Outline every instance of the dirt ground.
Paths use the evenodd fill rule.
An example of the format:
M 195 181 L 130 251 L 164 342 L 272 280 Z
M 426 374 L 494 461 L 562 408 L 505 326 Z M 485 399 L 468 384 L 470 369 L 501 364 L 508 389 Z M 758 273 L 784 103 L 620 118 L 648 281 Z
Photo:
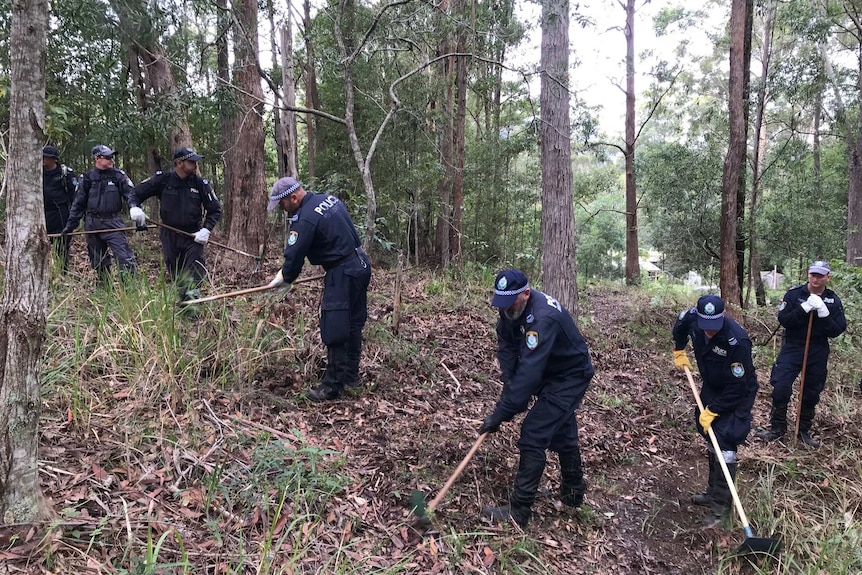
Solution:
M 294 363 L 290 357 L 255 374 L 252 385 L 242 389 L 197 389 L 187 411 L 165 397 L 150 408 L 150 422 L 141 428 L 141 405 L 110 384 L 88 422 L 70 422 L 67 407 L 47 399 L 41 438 L 41 479 L 55 509 L 76 508 L 48 537 L 34 537 L 33 531 L 3 531 L 0 573 L 145 573 L 131 541 L 153 541 L 172 529 L 182 536 L 165 539 L 160 558 L 178 558 L 183 548 L 196 573 L 262 572 L 249 565 L 228 568 L 240 545 L 249 555 L 262 556 L 266 536 L 294 529 L 274 558 L 275 573 L 327 573 L 335 556 L 351 557 L 357 573 L 503 573 L 684 574 L 715 573 L 718 561 L 744 539 L 738 522 L 730 529 L 701 529 L 703 510 L 690 504 L 690 496 L 706 485 L 705 444 L 693 429 L 693 401 L 684 375 L 672 365 L 670 330 L 677 312 L 643 294 L 618 288 L 588 288 L 581 297 L 581 322 L 597 372 L 578 415 L 585 475 L 589 485 L 582 510 L 570 512 L 553 496 L 560 482 L 557 461 L 551 453 L 532 521 L 525 532 L 513 525 L 494 525 L 480 518 L 481 505 L 505 503 L 516 470 L 519 417 L 488 438 L 438 507 L 430 531 L 416 532 L 410 508 L 410 492 L 420 490 L 430 501 L 474 443 L 481 419 L 492 410 L 500 389 L 495 361 L 494 312 L 484 302 L 487 294 L 428 296 L 419 272 L 405 286 L 399 353 L 393 352 L 389 328 L 392 318 L 392 274 L 376 273 L 372 288 L 367 344 L 360 369 L 364 385 L 340 400 L 316 405 L 301 398 L 322 362 L 322 346 L 300 352 L 319 359 Z M 276 517 L 269 506 L 241 518 L 207 480 L 219 468 L 223 486 L 255 471 L 244 466 L 256 444 L 273 441 L 299 449 L 331 450 L 324 460 L 344 459 L 339 473 L 349 478 L 323 511 L 292 501 L 293 510 Z M 256 311 L 273 325 L 290 316 L 294 305 L 314 305 L 319 292 L 296 289 L 292 301 Z M 740 493 L 752 479 L 746 476 L 747 447 L 741 448 Z M 279 559 L 303 549 L 288 571 Z M 317 522 L 301 518 L 310 509 Z

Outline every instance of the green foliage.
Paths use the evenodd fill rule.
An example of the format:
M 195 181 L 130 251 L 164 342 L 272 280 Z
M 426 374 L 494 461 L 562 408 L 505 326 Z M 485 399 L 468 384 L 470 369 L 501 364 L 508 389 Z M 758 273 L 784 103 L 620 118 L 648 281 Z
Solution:
M 721 157 L 718 149 L 708 145 L 686 145 L 671 143 L 641 145 L 636 161 L 637 180 L 641 196 L 648 199 L 642 203 L 648 243 L 665 254 L 665 270 L 680 277 L 690 269 L 705 269 L 714 263 L 719 250 L 719 236 L 721 177 Z

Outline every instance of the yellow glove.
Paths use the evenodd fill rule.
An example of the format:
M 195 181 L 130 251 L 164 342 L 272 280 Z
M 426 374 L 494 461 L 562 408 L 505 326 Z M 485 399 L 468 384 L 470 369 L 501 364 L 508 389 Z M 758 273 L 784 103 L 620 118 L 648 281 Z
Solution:
M 719 415 L 712 411 L 707 407 L 700 413 L 699 420 L 700 424 L 703 429 L 704 433 L 707 433 L 712 423 Z
M 681 369 L 688 367 L 689 370 L 692 370 L 692 366 L 686 354 L 685 350 L 674 350 L 673 353 L 674 360 L 674 364 Z

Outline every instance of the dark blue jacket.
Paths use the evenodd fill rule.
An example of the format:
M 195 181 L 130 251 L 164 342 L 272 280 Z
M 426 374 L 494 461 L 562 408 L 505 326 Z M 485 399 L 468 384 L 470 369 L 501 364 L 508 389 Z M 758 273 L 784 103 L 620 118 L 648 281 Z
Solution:
M 758 389 L 758 384 L 752 358 L 752 343 L 747 333 L 736 321 L 729 317 L 725 317 L 723 328 L 709 340 L 706 335 L 697 325 L 696 307 L 680 313 L 673 328 L 674 350 L 684 350 L 690 337 L 694 349 L 694 353 L 703 383 L 700 395 L 705 407 L 720 415 L 726 415 L 735 411 L 750 412 Z
M 140 207 L 141 203 L 152 196 L 157 196 L 160 200 L 160 216 L 163 223 L 190 233 L 196 232 L 203 227 L 212 230 L 220 220 L 222 212 L 221 205 L 208 181 L 194 173 L 183 180 L 175 171 L 165 172 L 158 171 L 154 176 L 143 181 L 134 188 L 129 199 L 129 207 Z
M 292 217 L 290 229 L 284 252 L 285 259 L 282 270 L 284 281 L 291 284 L 301 272 L 306 256 L 311 264 L 323 266 L 327 271 L 340 264 L 345 262 L 346 258 L 355 256 L 361 244 L 358 234 L 345 206 L 339 199 L 332 195 L 315 193 L 307 191 L 296 214 Z
M 802 284 L 787 291 L 779 307 L 778 318 L 779 322 L 785 329 L 784 339 L 790 343 L 804 345 L 810 315 L 800 306 L 811 295 L 806 284 Z M 835 338 L 846 330 L 847 325 L 842 303 L 836 294 L 827 287 L 821 297 L 829 310 L 831 314 L 824 318 L 818 317 L 817 312 L 812 310 L 813 319 L 812 323 L 811 344 L 828 344 L 827 338 Z
M 537 290 L 533 290 L 522 314 L 516 321 L 509 320 L 501 310 L 496 328 L 498 339 L 498 360 L 501 368 L 504 390 L 495 410 L 504 422 L 527 409 L 531 396 L 545 396 L 555 404 L 567 410 L 575 410 L 582 400 L 594 371 L 586 343 L 569 312 L 555 299 Z

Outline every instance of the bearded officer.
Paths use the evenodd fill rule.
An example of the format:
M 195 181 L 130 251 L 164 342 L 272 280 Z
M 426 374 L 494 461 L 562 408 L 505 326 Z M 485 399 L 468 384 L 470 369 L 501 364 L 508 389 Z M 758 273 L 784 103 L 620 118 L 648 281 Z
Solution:
M 483 420 L 479 433 L 496 432 L 502 423 L 527 410 L 531 397 L 537 398 L 523 421 L 518 445 L 520 456 L 519 465 L 509 503 L 500 507 L 483 507 L 482 516 L 498 521 L 513 520 L 522 527 L 526 526 L 531 516 L 531 510 L 546 463 L 546 450 L 556 451 L 559 457 L 561 472 L 560 500 L 565 504 L 576 508 L 582 506 L 585 489 L 579 443 L 576 413 L 594 373 L 587 345 L 569 312 L 554 298 L 531 288 L 525 275 L 520 270 L 510 269 L 497 275 L 492 306 L 500 309 L 496 328 L 498 339 L 498 359 L 504 384 L 502 392 L 493 412 Z

